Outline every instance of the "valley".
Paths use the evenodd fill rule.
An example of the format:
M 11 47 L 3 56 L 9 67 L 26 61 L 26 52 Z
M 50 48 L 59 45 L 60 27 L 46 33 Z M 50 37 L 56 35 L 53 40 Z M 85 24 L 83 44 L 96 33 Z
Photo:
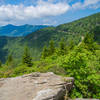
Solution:
M 100 99 L 100 12 L 90 16 L 68 23 L 63 24 L 56 27 L 52 26 L 40 29 L 25 36 L 18 37 L 14 37 L 0 36 L 0 78 L 7 79 L 8 79 L 8 82 L 12 83 L 14 88 L 14 81 L 10 81 L 14 79 L 15 79 L 15 83 L 17 83 L 16 78 L 12 78 L 10 77 L 15 77 L 23 79 L 20 81 L 24 80 L 23 77 L 24 74 L 28 74 L 25 79 L 30 78 L 30 74 L 33 78 L 32 82 L 34 81 L 34 76 L 37 80 L 39 76 L 36 74 L 35 76 L 29 73 L 33 73 L 38 72 L 42 74 L 43 73 L 53 72 L 54 74 L 59 75 L 63 77 L 73 77 L 74 79 L 73 87 L 68 93 L 68 95 L 66 92 L 65 98 L 70 98 L 74 99 L 79 98 L 89 98 Z M 28 81 L 25 80 L 25 86 L 27 85 L 26 83 L 29 82 L 30 85 L 32 83 Z M 22 81 L 21 84 L 19 80 L 18 79 L 18 81 L 23 87 Z M 8 88 L 9 83 L 5 83 Z M 41 83 L 42 85 L 47 83 L 43 82 L 45 83 Z M 1 97 L 5 99 L 5 96 Z M 3 89 L 1 91 L 5 88 L 2 85 Z M 22 95 L 19 94 L 21 98 Z M 67 81 L 63 79 L 65 82 Z M 34 97 L 38 98 L 37 96 Z M 6 95 L 6 93 L 3 94 Z M 51 74 L 50 77 L 52 76 Z M 24 87 L 22 90 L 23 91 Z

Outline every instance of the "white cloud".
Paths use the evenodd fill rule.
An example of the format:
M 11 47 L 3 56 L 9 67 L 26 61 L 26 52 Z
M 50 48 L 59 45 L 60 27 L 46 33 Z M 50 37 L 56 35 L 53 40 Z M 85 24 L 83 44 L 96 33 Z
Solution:
M 11 4 L 7 5 L 4 5 L 0 6 L 0 20 L 4 21 L 7 20 L 5 21 L 16 20 L 27 20 L 31 19 L 44 17 L 49 16 L 55 16 L 63 14 L 69 10 L 70 6 L 66 3 L 60 3 L 62 2 L 54 4 L 49 2 L 39 1 L 37 5 L 36 6 L 30 5 L 32 6 L 17 5 L 9 5 Z
M 99 1 L 100 3 L 100 0 L 85 0 L 84 2 L 84 6 L 87 6 L 97 4 Z
M 6 0 L 0 0 L 0 25 L 9 24 L 9 23 L 12 24 L 21 24 L 19 23 L 23 24 L 28 23 L 30 21 L 38 20 L 42 20 L 46 18 L 50 19 L 48 18 L 51 18 L 47 16 L 56 16 L 64 14 L 71 9 L 73 10 L 74 9 L 87 9 L 85 8 L 95 9 L 100 8 L 100 0 L 84 0 L 84 2 L 78 2 L 81 0 L 79 0 L 75 3 L 71 4 L 72 1 L 75 1 L 73 0 L 24 0 L 24 2 L 20 1 L 22 2 L 19 2 L 23 4 L 12 5 L 10 4 L 6 4 L 5 1 Z M 51 23 L 51 21 L 49 22 L 43 22 L 46 23 Z M 57 23 L 53 21 L 52 23 Z M 42 22 L 44 21 L 39 21 Z
M 57 24 L 57 20 L 53 19 L 44 19 L 42 21 L 44 26 L 45 25 L 56 25 Z
M 35 7 L 33 6 L 26 7 L 24 10 L 24 14 L 25 13 L 27 17 L 31 17 L 30 16 L 34 18 L 37 18 L 47 16 L 54 16 L 63 14 L 69 10 L 69 5 L 68 4 L 60 3 L 54 4 L 46 2 L 40 2 L 39 1 L 38 6 Z
M 80 2 L 78 2 L 72 5 L 72 9 L 78 9 L 82 8 L 82 3 Z
M 72 6 L 73 9 L 83 9 L 87 8 L 96 9 L 100 7 L 99 4 L 100 6 L 100 0 L 84 0 L 83 4 L 82 2 L 77 2 L 74 4 Z

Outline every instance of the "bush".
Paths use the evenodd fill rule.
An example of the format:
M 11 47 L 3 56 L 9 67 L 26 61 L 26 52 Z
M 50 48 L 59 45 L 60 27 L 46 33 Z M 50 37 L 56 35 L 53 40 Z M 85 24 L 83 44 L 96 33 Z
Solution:
M 74 77 L 75 79 L 75 84 L 74 82 L 75 87 L 71 92 L 70 96 L 73 98 L 78 98 L 82 97 L 87 98 L 99 98 L 100 100 L 100 77 L 99 73 L 100 75 L 100 70 L 97 69 L 100 68 L 100 65 L 97 58 L 96 57 L 93 53 L 83 48 L 81 48 L 77 47 L 74 51 L 70 52 L 65 58 L 66 59 L 61 60 L 61 62 L 59 62 L 59 65 L 63 67 L 66 71 L 68 76 Z
M 12 76 L 17 76 L 30 73 L 34 72 L 34 69 L 26 66 L 25 65 L 21 65 L 17 67 L 16 67 L 13 72 Z

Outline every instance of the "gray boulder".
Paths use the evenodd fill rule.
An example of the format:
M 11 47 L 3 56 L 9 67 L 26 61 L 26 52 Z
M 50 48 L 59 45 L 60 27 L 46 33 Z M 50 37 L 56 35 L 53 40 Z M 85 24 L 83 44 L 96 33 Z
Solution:
M 69 78 L 65 77 L 63 77 L 56 75 L 51 72 L 47 72 L 49 73 L 34 73 L 14 78 L 6 78 L 0 79 L 0 100 L 61 100 L 64 96 L 66 92 L 70 91 L 71 88 L 72 90 L 74 79 L 70 77 Z

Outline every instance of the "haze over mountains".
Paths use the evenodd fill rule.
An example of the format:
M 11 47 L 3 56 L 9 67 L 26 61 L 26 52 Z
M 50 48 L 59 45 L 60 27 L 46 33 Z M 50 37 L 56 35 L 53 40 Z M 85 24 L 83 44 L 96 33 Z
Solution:
M 96 100 L 100 100 L 100 0 L 0 0 L 0 100 L 49 100 L 92 100 L 90 99 Z M 50 78 L 54 78 L 51 81 Z M 57 78 L 58 82 L 55 80 Z M 57 77 L 61 77 L 59 79 Z
M 10 24 L 9 24 L 5 26 L 1 26 L 0 29 L 0 36 L 7 36 L 14 37 L 18 36 L 16 37 L 21 36 L 25 36 L 31 33 L 43 28 L 47 27 L 49 26 L 43 25 L 30 25 L 26 24 L 26 25 L 17 26 Z
M 7 57 L 11 52 L 15 58 L 19 60 L 21 57 L 25 46 L 27 45 L 30 49 L 32 56 L 36 57 L 34 58 L 40 58 L 38 57 L 42 54 L 40 53 L 44 45 L 48 45 L 49 41 L 52 39 L 56 42 L 54 43 L 58 43 L 63 36 L 67 45 L 68 43 L 69 45 L 69 41 L 73 40 L 74 43 L 77 44 L 79 43 L 82 37 L 83 36 L 87 33 L 94 33 L 96 41 L 98 41 L 100 44 L 100 33 L 99 35 L 100 29 L 100 13 L 96 13 L 96 14 L 78 20 L 70 23 L 60 25 L 56 27 L 52 27 L 42 26 L 43 29 L 41 29 L 26 36 L 25 35 L 26 35 L 25 31 L 28 32 L 30 31 L 28 29 L 32 30 L 34 27 L 35 26 L 31 26 L 25 25 L 26 26 L 21 26 L 21 28 L 18 27 L 18 28 L 20 31 L 18 31 L 18 35 L 16 31 L 13 35 L 16 36 L 23 36 L 23 34 L 26 37 L 0 37 L 0 59 L 3 63 L 7 58 Z M 6 34 L 10 34 L 9 36 L 13 36 L 9 33 L 11 32 L 8 30 L 14 30 L 15 26 L 9 25 L 8 25 L 6 29 L 6 30 L 2 30 L 5 31 L 7 30 L 9 32 L 6 32 Z M 47 27 L 48 28 L 43 28 L 43 27 Z M 21 30 L 22 33 L 20 33 Z M 25 28 L 22 28 L 23 27 Z

